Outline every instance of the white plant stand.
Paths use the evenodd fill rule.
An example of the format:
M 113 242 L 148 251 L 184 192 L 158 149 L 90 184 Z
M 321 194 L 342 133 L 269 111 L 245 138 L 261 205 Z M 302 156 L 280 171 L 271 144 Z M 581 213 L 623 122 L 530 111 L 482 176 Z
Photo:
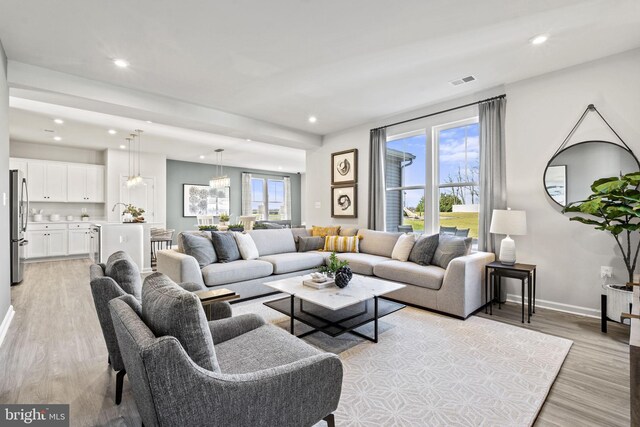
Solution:
M 608 284 L 603 286 L 605 293 L 601 295 L 601 328 L 602 332 L 607 332 L 607 321 L 613 321 L 619 323 L 629 324 L 629 319 L 623 320 L 621 317 L 622 313 L 630 313 L 633 300 L 633 292 L 625 289 L 619 289 L 614 286 L 621 286 Z

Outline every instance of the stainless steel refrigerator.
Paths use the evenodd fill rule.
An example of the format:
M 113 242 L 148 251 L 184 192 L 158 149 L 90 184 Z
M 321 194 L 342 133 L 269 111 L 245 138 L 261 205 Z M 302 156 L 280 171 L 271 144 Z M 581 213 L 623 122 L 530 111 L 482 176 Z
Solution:
M 26 179 L 21 171 L 17 170 L 10 170 L 10 224 L 11 264 L 11 278 L 12 284 L 18 284 L 23 280 L 24 272 L 24 263 L 28 241 L 25 239 L 27 228 L 29 206 L 27 184 Z

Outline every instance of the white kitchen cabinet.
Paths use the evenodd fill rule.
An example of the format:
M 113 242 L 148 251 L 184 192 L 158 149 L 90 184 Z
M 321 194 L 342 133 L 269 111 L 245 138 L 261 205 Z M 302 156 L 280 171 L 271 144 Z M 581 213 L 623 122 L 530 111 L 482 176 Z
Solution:
M 91 233 L 89 229 L 76 229 L 68 231 L 68 255 L 87 254 L 90 252 L 90 241 Z
M 67 201 L 67 165 L 62 163 L 29 161 L 27 163 L 29 196 L 31 201 L 62 202 Z
M 69 202 L 87 202 L 100 203 L 104 202 L 104 167 L 95 165 L 68 164 L 68 182 L 67 189 Z
M 66 225 L 62 224 L 41 225 L 41 224 L 36 225 L 30 224 L 31 230 L 26 233 L 27 239 L 29 242 L 27 246 L 27 259 L 47 257 L 66 256 L 67 252 L 68 230 Z
M 49 230 L 47 237 L 47 256 L 67 256 L 67 244 L 68 230 Z
M 12 170 L 18 170 L 22 172 L 25 178 L 27 178 L 28 177 L 27 172 L 27 161 L 25 160 L 19 159 L 15 159 L 11 158 L 9 162 L 9 169 Z
M 29 231 L 25 234 L 28 241 L 26 248 L 26 254 L 27 258 L 38 258 L 47 256 L 47 231 Z

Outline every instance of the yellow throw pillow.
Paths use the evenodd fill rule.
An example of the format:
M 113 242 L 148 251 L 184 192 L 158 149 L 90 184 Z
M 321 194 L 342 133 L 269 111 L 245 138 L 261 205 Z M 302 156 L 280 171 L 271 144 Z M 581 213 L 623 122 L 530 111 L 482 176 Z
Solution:
M 340 227 L 340 226 L 321 227 L 317 226 L 312 226 L 312 230 L 311 232 L 313 237 L 322 237 L 339 235 Z
M 346 252 L 359 253 L 359 240 L 358 236 L 327 236 L 325 239 L 324 251 L 342 253 Z

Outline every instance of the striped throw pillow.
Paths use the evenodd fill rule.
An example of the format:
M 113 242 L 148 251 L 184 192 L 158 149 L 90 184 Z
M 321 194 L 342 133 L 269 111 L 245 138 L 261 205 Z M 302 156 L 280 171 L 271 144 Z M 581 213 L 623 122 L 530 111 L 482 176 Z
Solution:
M 327 236 L 325 239 L 324 251 L 341 253 L 339 252 L 346 252 L 359 253 L 359 240 L 358 236 Z

